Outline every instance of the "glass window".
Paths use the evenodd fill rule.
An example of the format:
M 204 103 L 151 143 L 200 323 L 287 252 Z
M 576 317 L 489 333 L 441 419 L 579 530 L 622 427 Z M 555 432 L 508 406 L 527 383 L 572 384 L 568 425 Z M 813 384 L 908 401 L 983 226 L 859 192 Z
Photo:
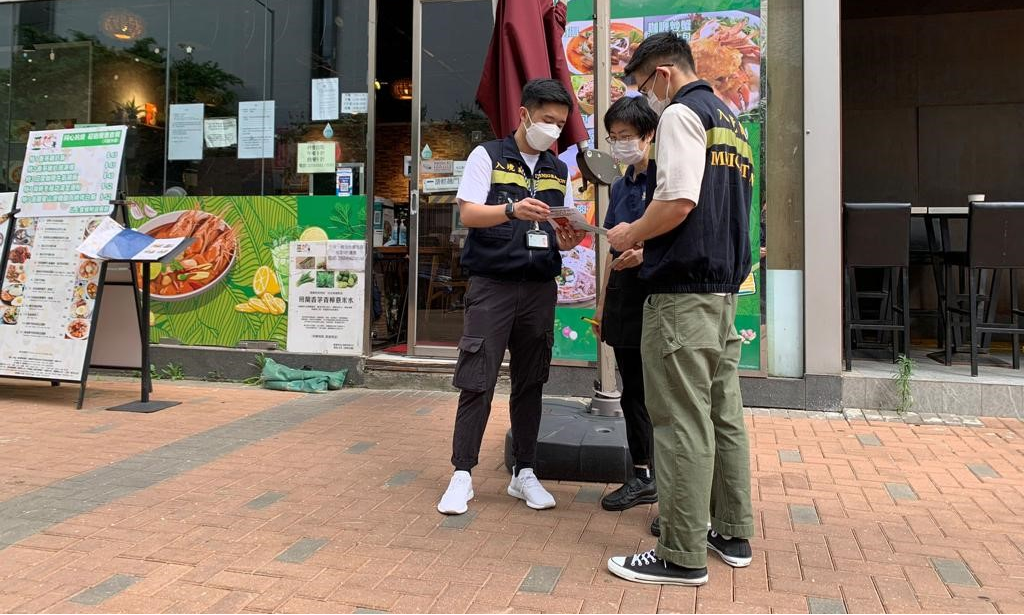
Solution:
M 130 126 L 125 158 L 127 193 L 135 195 L 159 195 L 176 186 L 196 195 L 310 194 L 309 177 L 297 175 L 296 144 L 306 141 L 334 141 L 337 163 L 367 163 L 365 107 L 329 122 L 311 120 L 311 78 L 338 77 L 341 95 L 367 93 L 368 0 L 38 0 L 0 5 L 0 72 L 0 117 L 4 184 L 14 191 L 20 179 L 20 167 L 28 131 L 88 124 L 118 124 Z M 212 140 L 208 133 L 200 160 L 168 160 L 166 154 L 169 105 L 202 103 L 207 131 L 220 129 Z M 239 159 L 237 136 L 228 136 L 238 121 L 240 102 L 274 100 L 274 146 L 266 158 Z M 333 194 L 335 173 L 324 173 L 314 177 L 314 192 Z
M 17 3 L 11 6 L 14 44 L 11 55 L 3 59 L 10 63 L 9 80 L 8 152 L 10 160 L 7 176 L 13 190 L 20 181 L 20 167 L 29 130 L 69 128 L 84 124 L 117 124 L 130 126 L 125 155 L 126 188 L 133 194 L 159 194 L 163 186 L 163 156 L 166 120 L 167 1 L 144 2 L 99 0 L 51 1 Z

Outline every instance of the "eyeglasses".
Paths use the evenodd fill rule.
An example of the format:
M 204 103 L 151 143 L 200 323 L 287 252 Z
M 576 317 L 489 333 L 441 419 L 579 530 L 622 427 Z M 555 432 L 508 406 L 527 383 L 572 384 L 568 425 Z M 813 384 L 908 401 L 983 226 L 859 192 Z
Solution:
M 657 68 L 663 67 L 668 68 L 674 66 L 674 64 L 669 63 L 665 64 L 658 65 L 648 78 L 644 80 L 637 89 L 642 94 L 646 95 L 647 93 L 644 88 L 657 74 Z
M 630 135 L 628 136 L 623 136 L 619 137 L 611 136 L 607 136 L 604 140 L 609 144 L 615 144 L 616 142 L 625 141 L 637 140 L 639 137 L 635 135 Z

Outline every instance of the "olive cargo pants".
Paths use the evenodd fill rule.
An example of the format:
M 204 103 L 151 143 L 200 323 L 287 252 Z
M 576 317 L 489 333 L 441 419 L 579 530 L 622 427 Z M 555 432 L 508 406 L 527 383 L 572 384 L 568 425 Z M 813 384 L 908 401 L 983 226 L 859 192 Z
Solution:
M 654 428 L 654 450 L 661 530 L 656 555 L 678 565 L 696 569 L 706 566 L 707 553 L 706 538 L 709 515 L 712 529 L 723 535 L 748 538 L 754 533 L 750 488 L 749 450 L 738 376 L 742 340 L 734 327 L 737 297 L 708 294 L 652 294 L 645 305 L 642 344 L 646 402 Z

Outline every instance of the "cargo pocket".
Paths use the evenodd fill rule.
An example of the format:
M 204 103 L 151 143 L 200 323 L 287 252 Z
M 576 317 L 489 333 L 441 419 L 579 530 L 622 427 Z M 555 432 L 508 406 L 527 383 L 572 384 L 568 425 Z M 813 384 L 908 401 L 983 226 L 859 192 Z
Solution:
M 714 348 L 718 346 L 718 333 L 716 320 L 704 297 L 673 297 L 658 303 L 657 310 L 662 338 L 662 354 L 667 357 L 682 348 L 697 349 Z
M 484 337 L 463 336 L 460 340 L 459 345 L 460 352 L 453 379 L 453 386 L 459 389 L 471 392 L 482 392 L 486 390 L 487 380 L 486 376 L 487 368 L 486 353 L 484 349 Z
M 539 384 L 547 383 L 550 372 L 550 366 L 552 358 L 552 351 L 554 340 L 554 331 L 547 331 L 543 339 L 543 344 L 538 353 L 538 360 L 535 366 L 534 378 L 534 383 Z

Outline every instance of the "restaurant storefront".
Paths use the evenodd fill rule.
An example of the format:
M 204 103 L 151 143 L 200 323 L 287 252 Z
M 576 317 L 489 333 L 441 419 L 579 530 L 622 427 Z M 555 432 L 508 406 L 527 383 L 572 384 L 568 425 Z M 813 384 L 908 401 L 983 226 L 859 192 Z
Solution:
M 232 239 L 229 268 L 198 280 L 175 269 L 154 274 L 151 323 L 156 368 L 173 363 L 191 377 L 238 378 L 252 375 L 253 354 L 265 351 L 294 366 L 351 367 L 355 383 L 375 368 L 445 373 L 457 352 L 467 280 L 459 259 L 464 233 L 453 198 L 464 161 L 474 146 L 494 136 L 473 101 L 494 21 L 493 0 L 223 0 L 29 0 L 0 3 L 0 161 L 4 190 L 17 191 L 28 131 L 96 124 L 129 125 L 123 188 L 134 203 L 130 222 L 148 232 L 196 215 Z M 743 122 L 758 158 L 750 233 L 755 272 L 744 286 L 737 326 L 744 338 L 744 394 L 749 405 L 795 408 L 838 408 L 851 387 L 842 378 L 841 204 L 844 199 L 917 201 L 919 192 L 875 193 L 861 188 L 921 173 L 898 160 L 884 164 L 851 130 L 885 141 L 893 110 L 851 117 L 844 94 L 867 85 L 843 84 L 845 49 L 857 49 L 855 23 L 843 21 L 839 0 L 713 0 L 632 2 L 611 0 L 611 99 L 633 93 L 618 79 L 632 49 L 650 33 L 672 30 L 691 38 L 699 67 Z M 592 315 L 599 277 L 596 245 L 588 241 L 566 256 L 559 287 L 551 393 L 588 396 L 597 373 L 599 346 L 582 317 Z M 583 0 L 570 0 L 563 44 L 575 92 L 593 143 L 603 144 L 593 74 L 593 5 Z M 604 192 L 583 186 L 573 167 L 578 208 L 596 221 Z M 335 271 L 330 244 L 363 250 L 362 267 Z M 872 160 L 891 174 L 849 181 Z M 575 168 L 572 150 L 564 158 Z
M 366 362 L 415 359 L 442 366 L 456 355 L 467 281 L 458 258 L 465 235 L 453 199 L 463 162 L 475 145 L 493 137 L 488 121 L 475 106 L 474 97 L 494 21 L 492 0 L 406 0 L 384 6 L 370 0 L 230 0 L 214 3 L 191 0 L 29 0 L 0 3 L 0 137 L 4 190 L 17 191 L 28 132 L 102 124 L 129 126 L 122 187 L 133 203 L 129 223 L 145 231 L 167 232 L 185 227 L 218 233 L 220 249 L 230 252 L 225 271 L 192 271 L 185 262 L 153 274 L 150 322 L 156 368 L 172 362 L 191 377 L 232 378 L 251 371 L 252 352 L 283 352 L 282 361 L 298 365 L 354 367 L 357 381 Z M 672 30 L 690 38 L 720 91 L 743 122 L 758 155 L 751 234 L 755 270 L 744 286 L 738 326 L 744 337 L 743 369 L 762 385 L 775 376 L 799 380 L 802 375 L 799 335 L 772 344 L 771 291 L 774 273 L 763 266 L 770 210 L 764 208 L 767 108 L 763 52 L 768 35 L 767 5 L 759 0 L 700 0 L 687 5 L 669 1 L 610 3 L 612 53 L 611 98 L 632 94 L 619 78 L 631 51 L 649 33 Z M 597 250 L 591 239 L 565 257 L 556 321 L 552 393 L 589 394 L 599 345 L 582 317 L 592 315 L 597 293 Z M 563 44 L 573 86 L 594 144 L 602 138 L 594 87 L 593 6 L 572 0 Z M 358 271 L 334 271 L 314 244 L 364 241 L 365 265 Z M 563 155 L 572 168 L 578 207 L 592 220 L 598 219 L 602 191 L 584 190 L 572 150 Z M 314 304 L 327 301 L 331 316 Z

